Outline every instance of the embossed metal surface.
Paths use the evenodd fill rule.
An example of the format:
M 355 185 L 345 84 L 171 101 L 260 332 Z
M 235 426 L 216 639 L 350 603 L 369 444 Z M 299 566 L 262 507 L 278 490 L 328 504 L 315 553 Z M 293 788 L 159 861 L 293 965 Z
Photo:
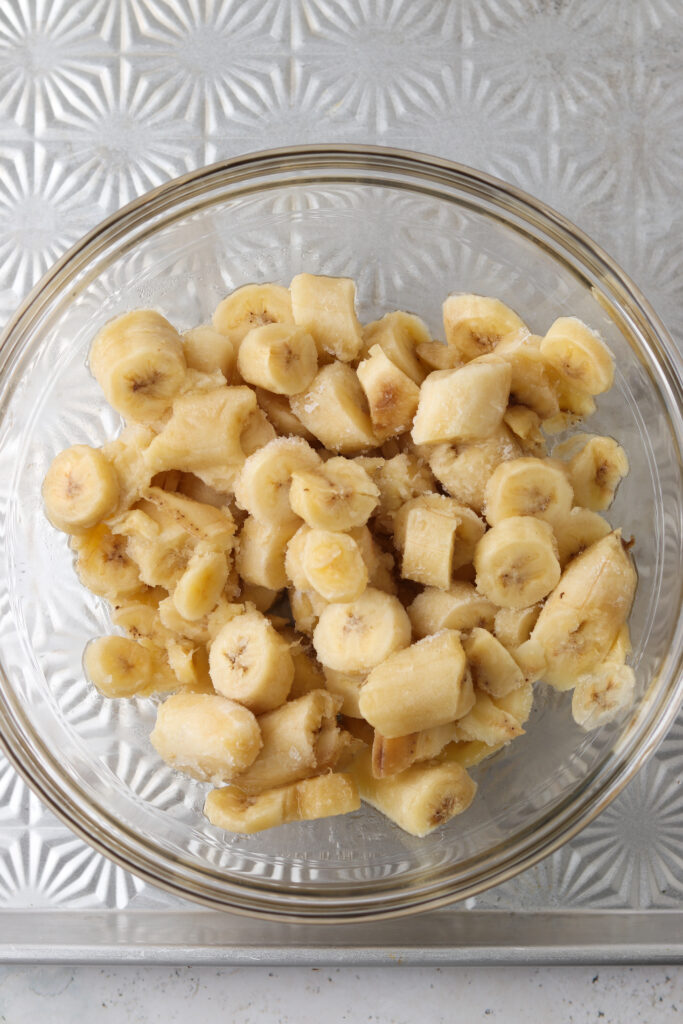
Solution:
M 679 199 L 683 165 L 683 72 L 683 7 L 675 0 L 605 3 L 601 0 L 471 0 L 438 3 L 428 0 L 8 0 L 0 3 L 0 316 L 4 320 L 58 255 L 99 220 L 144 191 L 200 165 L 251 150 L 307 142 L 375 142 L 430 152 L 486 170 L 528 190 L 577 222 L 631 273 L 678 340 L 683 339 L 683 210 Z M 629 910 L 635 913 L 683 909 L 683 717 L 647 767 L 591 826 L 536 868 L 448 913 L 462 915 L 484 909 L 500 911 Z M 190 912 L 190 905 L 143 884 L 86 846 L 50 815 L 0 756 L 0 931 L 13 910 Z M 83 933 L 80 946 L 97 945 Z

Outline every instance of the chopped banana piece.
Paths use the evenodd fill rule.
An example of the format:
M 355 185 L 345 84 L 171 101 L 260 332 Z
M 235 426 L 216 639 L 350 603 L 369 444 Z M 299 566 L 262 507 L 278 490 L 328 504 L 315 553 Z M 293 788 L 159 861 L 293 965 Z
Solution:
M 351 367 L 342 362 L 335 362 L 321 368 L 312 382 L 306 390 L 290 397 L 290 406 L 297 419 L 329 450 L 343 454 L 352 454 L 376 447 L 378 440 L 374 433 L 364 393 L 357 375 Z
M 548 361 L 569 384 L 591 395 L 598 395 L 611 388 L 614 378 L 614 358 L 598 334 L 576 317 L 560 317 L 550 327 L 540 345 L 540 351 Z
M 313 335 L 319 353 L 325 353 L 345 362 L 353 361 L 359 355 L 362 345 L 361 327 L 355 312 L 355 284 L 351 279 L 299 274 L 292 279 L 290 289 L 295 323 Z
M 292 438 L 276 438 L 247 458 L 236 481 L 235 496 L 237 504 L 248 511 L 259 522 L 281 525 L 300 522 L 298 514 L 291 506 L 290 495 L 291 483 L 295 473 L 318 468 L 322 464 L 319 455 L 304 439 Z
M 416 444 L 430 444 L 448 441 L 471 441 L 486 438 L 500 426 L 509 398 L 511 374 L 510 364 L 501 359 L 470 363 L 458 369 L 431 372 L 421 387 L 418 408 L 413 422 L 412 437 Z
M 340 457 L 333 457 L 317 467 L 314 471 L 297 471 L 293 474 L 290 492 L 290 502 L 292 509 L 313 529 L 345 531 L 365 524 L 376 506 L 379 498 L 379 490 L 363 467 L 355 461 Z
M 185 332 L 182 337 L 183 349 L 187 366 L 209 375 L 218 369 L 223 375 L 226 382 L 230 383 L 236 359 L 236 346 L 232 339 L 209 325 L 197 327 Z
M 290 291 L 285 287 L 274 284 L 252 285 L 243 286 L 235 290 L 220 303 L 213 314 L 213 324 L 216 330 L 233 338 L 237 347 L 248 332 L 255 327 L 275 323 L 294 324 Z
M 510 516 L 534 516 L 553 525 L 565 519 L 571 510 L 574 494 L 563 464 L 555 460 L 526 457 L 501 463 L 491 475 L 485 489 L 485 515 L 490 525 L 495 525 Z
M 518 315 L 498 299 L 470 294 L 456 294 L 448 297 L 443 305 L 443 315 L 444 327 L 447 344 L 455 350 L 463 362 L 479 357 L 496 349 L 500 342 L 510 334 L 526 330 L 524 323 Z
M 559 581 L 561 572 L 557 554 L 557 546 L 552 528 L 548 523 L 530 516 L 511 516 L 502 520 L 485 533 L 477 545 L 474 555 L 477 589 L 487 598 L 501 607 L 522 608 L 535 603 L 550 593 Z
M 324 666 L 344 672 L 360 672 L 368 670 L 383 662 L 394 652 L 409 645 L 411 632 L 410 620 L 399 599 L 369 586 L 357 600 L 345 603 L 330 603 L 322 611 L 313 634 L 313 642 L 319 659 Z
M 409 430 L 418 406 L 420 391 L 415 382 L 393 363 L 379 345 L 374 345 L 370 349 L 368 358 L 358 364 L 357 374 L 367 399 L 374 432 L 380 442 Z
M 91 641 L 85 649 L 84 666 L 86 674 L 103 696 L 113 698 L 127 698 L 139 696 L 148 696 L 155 693 L 177 690 L 179 684 L 165 659 L 162 651 L 152 649 L 126 637 L 116 636 L 104 636 Z
M 487 630 L 476 626 L 463 641 L 463 645 L 474 684 L 478 689 L 486 692 L 494 698 L 504 697 L 524 684 L 524 676 L 514 660 L 502 644 Z
M 363 328 L 363 350 L 366 355 L 375 344 L 382 349 L 389 360 L 419 386 L 426 376 L 426 372 L 416 354 L 419 346 L 431 341 L 429 331 L 423 321 L 417 316 L 401 311 L 395 311 L 386 314 L 382 319 L 368 324 Z
M 286 700 L 294 677 L 294 667 L 287 642 L 278 634 L 271 624 L 260 612 L 247 612 L 232 619 L 224 625 L 211 644 L 209 659 L 211 677 L 216 691 L 244 705 L 257 714 L 276 708 Z
M 293 395 L 305 390 L 316 375 L 318 364 L 317 349 L 312 336 L 304 329 L 283 324 L 271 324 L 254 328 L 243 338 L 238 352 L 237 367 L 244 381 L 280 395 Z
M 412 625 L 414 636 L 421 638 L 436 633 L 443 629 L 459 630 L 464 632 L 479 627 L 491 629 L 498 609 L 496 605 L 481 595 L 471 583 L 460 581 L 453 581 L 447 590 L 429 587 L 418 595 L 407 609 Z
M 47 517 L 56 528 L 71 534 L 79 534 L 93 527 L 115 510 L 119 500 L 119 486 L 115 469 L 100 450 L 84 445 L 76 445 L 61 452 L 54 458 L 43 482 L 42 493 Z
M 354 779 L 349 774 L 335 773 L 304 780 L 276 789 L 265 791 L 254 797 L 248 796 L 235 785 L 211 791 L 207 796 L 204 811 L 211 824 L 227 831 L 250 834 L 296 821 L 314 820 L 352 812 L 360 808 L 360 797 Z

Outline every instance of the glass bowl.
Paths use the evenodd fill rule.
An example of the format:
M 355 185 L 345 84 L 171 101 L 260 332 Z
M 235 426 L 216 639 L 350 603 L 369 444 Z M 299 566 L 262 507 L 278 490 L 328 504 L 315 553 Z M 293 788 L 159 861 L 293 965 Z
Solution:
M 681 383 L 674 345 L 635 285 L 582 232 L 540 203 L 498 180 L 453 163 L 394 150 L 336 146 L 280 150 L 238 158 L 180 178 L 144 196 L 103 223 L 69 251 L 36 288 L 7 328 L 0 353 L 0 526 L 2 530 L 0 736 L 9 758 L 41 799 L 87 842 L 145 880 L 212 907 L 289 920 L 341 921 L 414 912 L 478 893 L 528 867 L 572 836 L 605 807 L 650 755 L 675 715 L 681 696 Z M 288 281 L 301 271 L 355 277 L 362 321 L 398 307 L 419 313 L 439 337 L 441 300 L 453 289 L 495 295 L 511 305 L 539 333 L 559 314 L 573 313 L 600 331 L 616 355 L 617 381 L 589 422 L 589 429 L 616 436 L 627 449 L 631 469 L 608 516 L 634 538 L 639 585 L 631 622 L 639 701 L 621 720 L 587 735 L 571 721 L 570 697 L 540 685 L 525 736 L 473 771 L 480 791 L 468 812 L 424 839 L 414 839 L 368 807 L 344 817 L 297 824 L 250 837 L 221 833 L 202 817 L 205 787 L 173 772 L 159 760 L 148 741 L 156 710 L 154 700 L 107 701 L 84 678 L 81 656 L 88 639 L 111 630 L 105 605 L 80 586 L 65 537 L 52 529 L 41 511 L 40 484 L 53 455 L 71 443 L 101 444 L 120 427 L 85 366 L 89 343 L 101 323 L 137 305 L 157 307 L 182 330 L 206 320 L 225 293 L 247 281 Z

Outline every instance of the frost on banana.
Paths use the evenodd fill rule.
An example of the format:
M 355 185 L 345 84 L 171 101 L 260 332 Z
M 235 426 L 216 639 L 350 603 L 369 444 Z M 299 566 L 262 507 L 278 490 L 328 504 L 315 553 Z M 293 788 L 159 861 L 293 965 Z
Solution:
M 593 544 L 569 563 L 557 585 L 546 601 L 527 643 L 541 652 L 545 664 L 543 680 L 561 691 L 572 688 L 579 676 L 590 672 L 604 660 L 617 637 L 630 612 L 635 592 L 637 577 L 631 558 L 622 540 L 620 530 L 616 530 Z
M 432 372 L 421 386 L 418 408 L 413 422 L 412 437 L 416 444 L 429 444 L 450 441 L 471 441 L 485 438 L 500 426 L 509 398 L 511 374 L 510 364 L 502 359 L 488 357 L 487 361 L 476 361 L 457 369 Z
M 319 276 L 304 273 L 294 277 L 290 284 L 291 299 L 295 323 L 311 334 L 320 354 L 326 354 L 344 362 L 353 361 L 359 355 L 362 345 L 361 327 L 355 312 L 355 283 L 350 279 Z
M 211 824 L 230 832 L 251 834 L 292 822 L 314 820 L 353 812 L 360 808 L 360 798 L 357 786 L 351 774 L 334 773 L 304 780 L 263 792 L 255 796 L 246 795 L 236 784 L 211 791 L 206 798 L 204 811 Z
M 368 751 L 360 754 L 353 763 L 350 770 L 357 783 L 362 799 L 380 811 L 411 835 L 422 837 L 467 809 L 474 798 L 478 786 L 458 763 L 439 763 L 431 762 L 416 764 L 397 775 L 381 778 L 375 778 L 372 771 L 372 754 Z
M 344 454 L 351 454 L 376 447 L 378 440 L 374 433 L 365 395 L 355 371 L 345 363 L 335 362 L 322 367 L 306 390 L 290 397 L 290 408 L 297 418 L 327 449 Z

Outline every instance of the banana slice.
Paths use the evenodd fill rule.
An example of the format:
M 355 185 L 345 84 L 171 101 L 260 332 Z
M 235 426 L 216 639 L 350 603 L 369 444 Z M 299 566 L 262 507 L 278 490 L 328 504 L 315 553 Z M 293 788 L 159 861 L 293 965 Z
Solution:
M 228 780 L 248 768 L 256 758 L 262 746 L 261 732 L 256 718 L 253 713 L 241 705 L 216 694 L 183 694 L 168 697 L 158 709 L 155 727 L 150 736 L 151 743 L 162 759 L 174 768 L 200 780 L 217 784 Z
M 294 325 L 290 293 L 286 287 L 270 283 L 259 285 L 246 285 L 237 289 L 220 302 L 213 315 L 213 324 L 217 331 L 232 338 L 238 348 L 241 341 L 249 331 L 255 327 L 276 323 Z
M 488 747 L 498 747 L 506 744 L 525 732 L 520 723 L 513 715 L 499 707 L 497 702 L 487 693 L 483 691 L 478 691 L 474 705 L 467 715 L 459 719 L 457 723 L 457 738 L 461 741 L 477 741 L 485 743 Z
M 540 349 L 541 338 L 524 332 L 505 338 L 496 348 L 496 355 L 506 360 L 511 365 L 510 404 L 526 407 L 535 412 L 543 421 L 559 414 L 559 406 L 557 394 L 553 385 L 555 374 Z
M 288 593 L 290 607 L 296 630 L 306 636 L 312 637 L 315 629 L 323 610 L 328 606 L 328 602 L 320 595 L 316 591 L 296 588 L 289 588 Z
M 360 362 L 356 371 L 367 400 L 374 433 L 380 442 L 409 430 L 418 405 L 420 391 L 415 382 L 393 363 L 379 345 L 373 345 L 369 351 L 368 358 Z
M 477 544 L 484 533 L 484 524 L 472 510 L 445 496 L 437 494 L 423 494 L 407 502 L 395 513 L 393 519 L 395 547 L 405 553 L 408 536 L 408 526 L 410 518 L 415 510 L 429 511 L 445 519 L 456 523 L 453 538 L 452 551 L 444 551 L 444 558 L 448 557 L 451 571 L 445 585 L 449 585 L 452 572 L 471 562 Z M 433 529 L 437 529 L 435 519 Z M 439 552 L 433 552 L 437 557 Z
M 495 754 L 507 744 L 499 743 L 491 746 L 481 741 L 470 741 L 462 740 L 448 744 L 439 756 L 439 761 L 443 763 L 456 763 L 465 769 L 476 766 Z
M 440 509 L 428 508 L 417 506 L 409 509 L 402 524 L 402 554 L 401 573 L 402 577 L 429 586 L 445 589 L 449 588 L 452 578 L 454 554 L 456 543 L 456 536 L 462 521 L 457 517 L 445 513 Z
M 496 611 L 493 626 L 493 631 L 496 638 L 508 651 L 513 652 L 529 639 L 532 630 L 537 620 L 543 605 L 539 602 L 526 608 L 501 608 Z
M 393 534 L 393 515 L 407 502 L 419 495 L 428 493 L 436 488 L 435 481 L 430 469 L 421 458 L 409 453 L 401 453 L 382 461 L 371 473 L 373 480 L 379 489 L 379 514 L 375 524 L 385 532 Z
M 52 461 L 42 485 L 42 493 L 46 515 L 54 527 L 68 533 L 77 534 L 90 529 L 114 511 L 119 502 L 119 486 L 116 472 L 101 450 L 85 445 L 77 445 L 60 452 Z
M 610 524 L 595 511 L 577 506 L 572 509 L 567 517 L 554 525 L 558 548 L 560 564 L 563 570 L 568 562 L 594 543 L 608 534 L 611 530 Z
M 227 581 L 229 568 L 225 553 L 212 550 L 208 545 L 199 544 L 193 553 L 173 593 L 173 600 L 179 612 L 185 619 L 194 621 L 208 615 L 215 607 Z
M 362 719 L 363 717 L 360 711 L 359 702 L 361 688 L 368 674 L 363 672 L 357 673 L 341 672 L 324 666 L 324 686 L 332 694 L 342 699 L 341 713 L 353 719 Z
M 363 467 L 352 460 L 334 456 L 312 472 L 297 472 L 293 474 L 289 498 L 292 510 L 314 529 L 344 531 L 365 525 L 376 506 L 379 498 L 379 490 Z
M 374 345 L 379 345 L 389 360 L 419 386 L 425 378 L 426 372 L 417 355 L 418 346 L 431 342 L 429 330 L 419 317 L 403 311 L 395 311 L 387 314 L 379 320 L 368 324 L 363 329 L 363 351 L 366 355 Z
M 360 797 L 354 780 L 349 774 L 335 773 L 304 780 L 284 787 L 263 792 L 254 797 L 247 797 L 238 786 L 230 786 L 211 791 L 206 798 L 204 811 L 211 824 L 227 831 L 250 834 L 296 821 L 314 820 L 353 812 L 360 808 Z
M 561 691 L 572 688 L 580 675 L 589 673 L 604 660 L 630 612 L 636 587 L 636 573 L 630 557 L 621 539 L 621 531 L 617 529 L 595 543 L 571 561 L 565 570 L 559 583 L 544 605 L 528 642 L 542 650 L 546 663 L 543 680 Z
M 351 279 L 304 274 L 295 275 L 290 284 L 291 300 L 295 323 L 311 334 L 321 355 L 325 353 L 343 362 L 350 362 L 356 359 L 361 350 L 362 344 L 361 326 L 355 313 L 355 282 Z
M 414 765 L 397 775 L 379 779 L 374 778 L 372 771 L 372 754 L 368 751 L 360 754 L 351 767 L 351 772 L 358 785 L 362 799 L 380 811 L 407 833 L 419 837 L 425 836 L 468 808 L 476 793 L 477 785 L 459 764 L 422 763 Z
M 151 310 L 137 310 L 118 317 L 106 324 L 95 337 L 90 350 L 89 363 L 91 371 L 101 387 L 109 404 L 127 419 L 154 422 L 164 415 L 183 386 L 187 368 L 181 339 L 178 333 L 164 317 Z
M 474 685 L 496 699 L 504 696 L 524 685 L 524 676 L 512 657 L 501 643 L 487 630 L 475 626 L 468 637 L 463 638 L 463 645 L 473 680 Z
M 83 662 L 86 675 L 103 696 L 111 698 L 127 698 L 150 695 L 154 693 L 172 691 L 178 688 L 177 680 L 168 665 L 157 652 L 127 637 L 117 636 L 103 636 L 92 641 L 86 646 Z
M 158 620 L 168 633 L 190 640 L 195 644 L 205 644 L 209 645 L 227 622 L 246 611 L 245 603 L 239 602 L 232 602 L 225 595 L 221 595 L 215 607 L 209 614 L 198 620 L 193 620 L 184 619 L 177 609 L 171 596 L 165 598 L 158 603 Z M 126 628 L 126 624 L 119 618 L 117 611 L 116 623 Z
M 485 512 L 487 520 L 492 526 L 511 516 L 532 516 L 554 525 L 567 517 L 572 507 L 574 494 L 563 464 L 555 460 L 526 457 L 502 463 L 494 470 L 485 488 Z
M 512 516 L 502 520 L 485 533 L 475 549 L 474 558 L 477 589 L 486 597 L 500 607 L 523 608 L 535 603 L 550 593 L 559 581 L 561 572 L 557 554 L 557 546 L 552 529 L 547 522 L 528 516 Z
M 302 553 L 302 570 L 310 585 L 329 602 L 348 602 L 357 600 L 367 587 L 369 577 L 367 568 L 358 546 L 352 537 L 343 533 L 314 529 L 307 532 Z
M 137 564 L 127 555 L 127 542 L 125 537 L 114 535 L 105 524 L 101 523 L 82 534 L 73 536 L 70 543 L 71 548 L 76 552 L 76 571 L 82 583 L 90 590 L 114 603 L 138 593 L 146 588 L 140 579 Z
M 551 367 L 555 373 L 554 388 L 557 395 L 560 412 L 555 416 L 543 421 L 543 431 L 549 435 L 554 435 L 567 430 L 579 422 L 593 414 L 596 409 L 595 400 L 589 393 L 570 383 L 568 379 L 564 377 Z
M 277 438 L 276 432 L 261 409 L 257 408 L 249 414 L 245 421 L 239 436 L 239 445 L 246 458 Z
M 519 457 L 522 453 L 520 445 L 505 426 L 502 425 L 484 440 L 462 444 L 442 444 L 432 447 L 429 453 L 429 465 L 435 477 L 454 499 L 481 514 L 484 508 L 486 484 L 496 467 L 502 463 Z
M 320 456 L 301 438 L 277 438 L 249 456 L 243 466 L 235 486 L 235 496 L 237 504 L 248 511 L 259 522 L 276 525 L 295 524 L 301 520 L 291 504 L 291 485 L 294 474 L 303 470 L 312 470 L 321 465 Z
M 308 388 L 304 391 L 289 398 L 292 411 L 298 419 L 327 449 L 349 455 L 376 446 L 378 442 L 374 434 L 365 396 L 357 376 L 353 369 L 343 363 L 335 362 L 321 368 Z
M 522 331 L 528 334 L 525 324 L 517 314 L 498 299 L 472 294 L 453 294 L 447 298 L 443 304 L 443 320 L 447 344 L 453 348 L 462 362 L 467 362 L 494 350 L 506 336 Z
M 226 382 L 230 383 L 236 360 L 236 348 L 231 338 L 221 333 L 209 325 L 202 325 L 184 332 L 182 336 L 183 349 L 186 363 L 189 368 L 194 369 L 206 374 L 211 374 L 217 370 L 221 372 Z
M 269 324 L 251 330 L 243 339 L 239 349 L 237 360 L 238 370 L 245 381 L 281 395 L 293 395 L 305 390 L 317 374 L 318 360 L 316 345 L 311 335 L 302 328 L 284 324 Z
M 265 525 L 250 516 L 245 521 L 240 534 L 236 562 L 238 574 L 245 583 L 276 592 L 287 586 L 287 575 L 285 569 L 285 557 L 288 544 L 297 530 L 296 523 L 285 522 L 280 525 L 273 523 Z
M 256 387 L 255 392 L 258 404 L 273 425 L 280 436 L 289 437 L 296 436 L 301 437 L 310 443 L 316 441 L 313 434 L 307 430 L 292 411 L 287 396 L 276 395 L 264 389 Z
M 455 721 L 460 707 L 461 689 L 466 670 L 466 659 L 459 632 L 444 629 L 437 635 L 424 638 L 406 649 L 393 653 L 371 670 L 361 690 L 359 708 L 364 718 L 385 737 L 398 737 Z
M 251 388 L 225 386 L 211 391 L 191 393 L 176 399 L 170 419 L 144 452 L 144 459 L 150 474 L 170 469 L 192 472 L 206 483 L 220 491 L 232 492 L 235 479 L 245 460 L 245 454 L 240 444 L 240 435 L 249 417 L 257 409 L 255 396 Z
M 502 710 L 513 717 L 520 725 L 524 725 L 530 717 L 533 704 L 533 685 L 526 680 L 522 685 L 503 696 L 493 698 L 495 704 Z
M 575 503 L 593 511 L 606 510 L 612 503 L 619 483 L 629 473 L 629 463 L 623 448 L 612 437 L 580 435 L 572 439 L 575 444 L 580 443 L 581 447 L 568 462 L 567 471 L 574 490 Z M 558 446 L 554 453 L 561 458 L 566 450 L 565 446 Z
M 237 616 L 224 625 L 211 644 L 209 660 L 211 678 L 217 692 L 244 705 L 257 714 L 276 708 L 286 700 L 294 677 L 294 667 L 287 642 L 278 634 L 271 624 L 261 613 L 254 611 Z
M 422 638 L 445 629 L 467 631 L 480 626 L 487 629 L 492 629 L 498 607 L 477 592 L 472 584 L 460 581 L 453 581 L 447 590 L 428 587 L 416 597 L 407 609 L 412 625 L 414 635 L 418 638 Z
M 620 630 L 616 640 L 606 656 L 603 664 L 598 665 L 589 673 L 578 678 L 572 700 L 572 713 L 575 721 L 586 730 L 597 728 L 611 721 L 633 704 L 636 680 L 633 670 L 624 662 L 631 649 L 628 627 L 624 625 Z
M 540 351 L 545 358 L 569 384 L 591 395 L 598 395 L 610 389 L 614 379 L 614 360 L 611 353 L 598 334 L 576 317 L 560 317 L 553 323 L 540 343 Z
M 409 645 L 411 632 L 410 621 L 400 601 L 396 597 L 368 587 L 359 598 L 353 602 L 328 604 L 322 611 L 313 635 L 313 642 L 318 658 L 323 665 L 344 672 L 359 672 L 366 671 L 383 662 L 393 652 Z
M 531 409 L 520 405 L 510 405 L 504 414 L 503 421 L 512 433 L 522 449 L 522 454 L 543 458 L 547 455 L 546 440 L 540 428 L 540 416 Z
M 420 362 L 424 364 L 428 373 L 434 370 L 443 370 L 457 368 L 465 364 L 457 351 L 450 346 L 439 341 L 430 341 L 418 345 L 416 351 Z
M 458 369 L 435 371 L 429 375 L 421 386 L 418 408 L 413 422 L 412 437 L 415 444 L 430 444 L 448 441 L 468 441 L 486 438 L 500 426 L 509 398 L 511 374 L 510 364 L 502 360 L 491 359 L 491 361 L 470 363 Z
M 412 765 L 438 756 L 445 746 L 454 739 L 456 729 L 455 722 L 439 726 L 413 733 L 407 736 L 390 738 L 383 736 L 375 729 L 372 750 L 372 770 L 374 778 L 382 778 L 398 774 Z
M 144 453 L 156 434 L 151 428 L 142 424 L 133 423 L 126 426 L 115 440 L 104 445 L 101 450 L 107 461 L 111 463 L 115 470 L 119 487 L 119 498 L 115 512 L 120 513 L 131 507 L 144 493 L 150 484 L 152 473 L 145 462 Z

